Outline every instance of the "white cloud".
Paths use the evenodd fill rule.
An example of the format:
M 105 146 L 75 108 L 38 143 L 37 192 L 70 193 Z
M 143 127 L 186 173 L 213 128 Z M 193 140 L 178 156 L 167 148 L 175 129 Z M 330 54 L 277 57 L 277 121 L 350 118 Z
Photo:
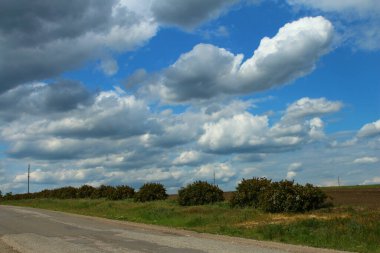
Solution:
M 213 151 L 228 149 L 243 149 L 261 145 L 266 142 L 265 134 L 268 129 L 268 118 L 265 116 L 254 116 L 248 113 L 236 115 L 228 119 L 222 119 L 216 123 L 208 123 L 204 125 L 204 133 L 199 140 L 199 144 Z
M 211 181 L 213 178 L 214 172 L 215 174 L 215 179 L 219 181 L 219 180 L 223 182 L 227 182 L 233 178 L 236 174 L 236 172 L 231 168 L 229 164 L 223 163 L 220 163 L 216 164 L 208 164 L 201 166 L 195 170 L 195 177 L 194 179 L 205 181 Z
M 190 150 L 192 151 L 186 151 L 181 153 L 173 162 L 174 165 L 182 165 L 195 164 L 199 162 L 202 158 L 202 154 L 196 151 Z
M 366 157 L 361 157 L 354 160 L 354 163 L 357 164 L 368 164 L 377 163 L 379 160 L 380 159 L 376 157 L 372 157 L 364 156 Z
M 103 59 L 100 64 L 100 68 L 106 75 L 111 76 L 117 73 L 119 69 L 117 61 L 111 58 L 105 58 L 107 59 Z
M 312 9 L 321 12 L 326 15 L 331 17 L 342 29 L 341 38 L 352 40 L 355 47 L 367 50 L 376 50 L 380 49 L 380 44 L 378 43 L 380 36 L 380 4 L 378 0 L 337 0 L 333 1 L 325 0 L 286 0 L 292 6 L 300 7 L 308 9 Z
M 201 99 L 210 98 L 219 94 L 241 94 L 264 90 L 283 85 L 305 75 L 313 70 L 318 59 L 329 51 L 334 31 L 330 22 L 322 17 L 307 17 L 287 24 L 279 30 L 273 38 L 263 38 L 259 46 L 252 57 L 243 62 L 243 55 L 235 55 L 225 49 L 207 44 L 196 45 L 191 51 L 180 56 L 176 62 L 164 71 L 158 82 L 157 87 L 150 87 L 155 93 L 158 89 L 162 98 L 167 101 L 184 101 L 192 99 Z
M 361 184 L 365 185 L 378 184 L 380 184 L 380 177 L 374 177 L 371 179 L 366 180 Z
M 287 174 L 286 179 L 290 180 L 294 179 L 297 174 L 295 171 L 288 171 Z
M 358 137 L 371 137 L 376 136 L 380 134 L 380 120 L 377 120 L 377 121 L 370 123 L 369 123 L 365 125 L 360 129 L 358 133 Z
M 298 100 L 287 107 L 285 114 L 283 118 L 284 121 L 290 121 L 297 120 L 309 117 L 314 117 L 336 112 L 340 110 L 344 105 L 340 102 L 334 101 L 330 101 L 325 98 L 312 99 L 312 98 L 305 97 Z M 321 125 L 316 118 L 311 123 L 315 126 Z
M 301 162 L 297 162 L 290 164 L 288 167 L 288 171 L 300 171 L 303 165 Z

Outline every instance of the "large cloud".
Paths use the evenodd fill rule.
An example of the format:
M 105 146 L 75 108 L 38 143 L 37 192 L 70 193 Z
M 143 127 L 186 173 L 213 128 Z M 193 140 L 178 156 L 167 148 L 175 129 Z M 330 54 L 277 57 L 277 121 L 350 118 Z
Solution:
M 332 17 L 343 30 L 343 38 L 351 38 L 356 47 L 367 50 L 376 50 L 380 49 L 380 45 L 378 42 L 380 38 L 380 4 L 378 0 L 364 0 L 360 1 L 354 0 L 338 0 L 334 1 L 324 0 L 286 0 L 290 5 L 310 9 L 316 10 Z
M 370 123 L 366 124 L 360 129 L 358 133 L 358 137 L 372 137 L 380 135 L 380 120 L 377 120 L 377 121 Z
M 159 92 L 166 101 L 183 101 L 201 98 L 210 98 L 219 94 L 240 94 L 264 90 L 283 85 L 312 71 L 317 61 L 321 56 L 329 51 L 334 32 L 331 23 L 323 17 L 308 17 L 287 24 L 272 38 L 263 38 L 259 46 L 252 57 L 243 62 L 243 55 L 235 55 L 225 49 L 207 44 L 199 44 L 191 51 L 182 55 L 173 65 L 166 69 L 158 82 Z
M 0 121 L 7 121 L 16 119 L 24 115 L 44 115 L 52 113 L 66 112 L 81 107 L 90 105 L 93 101 L 93 96 L 81 83 L 67 80 L 60 80 L 49 85 L 45 83 L 36 83 L 17 87 L 0 94 Z
M 42 0 L 30 1 L 26 0 L 18 1 L 5 0 L 0 2 L 0 50 L 2 54 L 0 60 L 0 93 L 22 83 L 53 77 L 60 73 L 77 67 L 86 61 L 100 56 L 108 50 L 119 51 L 130 50 L 140 45 L 155 35 L 158 25 L 147 18 L 136 13 L 126 5 L 121 5 L 115 0 L 109 1 L 89 0 L 64 2 L 57 0 L 48 1 Z
M 334 112 L 340 109 L 339 102 L 328 101 L 325 99 L 316 99 L 303 98 L 290 105 L 286 111 L 284 117 L 278 122 L 270 126 L 268 116 L 256 116 L 246 112 L 223 118 L 215 122 L 205 123 L 203 127 L 204 132 L 198 141 L 199 145 L 209 152 L 216 153 L 232 153 L 230 152 L 243 153 L 247 152 L 254 153 L 270 153 L 283 152 L 296 149 L 308 142 L 324 138 L 323 126 L 324 127 L 323 121 L 319 118 L 315 117 L 310 120 L 305 119 L 308 117 L 317 115 L 322 116 L 328 113 Z M 328 111 L 324 105 L 320 108 L 314 106 L 312 110 L 308 107 L 294 106 L 298 104 L 304 104 L 303 101 L 309 101 L 309 104 L 316 105 L 323 101 L 323 105 L 329 104 L 338 106 L 338 108 L 330 108 Z M 283 120 L 290 117 L 295 117 L 296 120 Z

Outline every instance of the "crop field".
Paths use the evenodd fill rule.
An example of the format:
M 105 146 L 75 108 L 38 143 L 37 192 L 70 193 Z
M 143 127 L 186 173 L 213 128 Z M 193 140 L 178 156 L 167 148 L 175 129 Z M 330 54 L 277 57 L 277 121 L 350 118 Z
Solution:
M 201 232 L 220 234 L 263 240 L 267 240 L 325 248 L 329 248 L 357 252 L 363 252 L 380 253 L 380 186 L 370 187 L 338 187 L 322 188 L 331 197 L 335 206 L 305 213 L 282 213 L 272 214 L 250 208 L 230 208 L 227 201 L 212 205 L 180 207 L 173 194 L 168 200 L 141 203 L 137 203 L 130 199 L 115 201 L 103 199 L 68 199 L 64 200 L 52 199 L 35 199 L 12 201 L 3 201 L 2 204 L 34 207 L 100 217 L 180 228 Z M 225 193 L 227 199 L 232 193 Z
M 332 197 L 332 201 L 334 205 L 338 205 L 366 207 L 380 209 L 380 185 L 373 186 L 368 186 L 346 187 L 336 187 L 322 188 L 330 197 Z

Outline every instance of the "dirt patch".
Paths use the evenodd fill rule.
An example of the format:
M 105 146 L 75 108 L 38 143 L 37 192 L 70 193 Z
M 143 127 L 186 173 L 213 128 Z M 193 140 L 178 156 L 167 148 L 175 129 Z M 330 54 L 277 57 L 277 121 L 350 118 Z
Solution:
M 347 213 L 343 213 L 341 214 L 293 214 L 295 215 L 289 214 L 270 214 L 267 219 L 259 221 L 255 220 L 256 221 L 248 221 L 241 223 L 240 223 L 235 226 L 246 228 L 251 228 L 256 227 L 261 225 L 274 224 L 287 224 L 299 221 L 312 219 L 321 220 L 331 220 L 339 218 L 348 218 L 351 216 Z
M 1 240 L 1 237 L 0 240 L 0 252 L 3 253 L 19 253 L 21 252 L 17 251 L 13 248 Z

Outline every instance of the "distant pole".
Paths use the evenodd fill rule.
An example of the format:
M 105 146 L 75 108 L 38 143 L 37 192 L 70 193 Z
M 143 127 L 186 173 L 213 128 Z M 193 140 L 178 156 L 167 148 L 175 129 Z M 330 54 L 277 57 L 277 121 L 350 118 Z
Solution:
M 30 164 L 28 164 L 28 195 L 30 192 L 30 186 L 29 188 L 30 182 Z
M 340 177 L 338 175 L 338 186 L 340 186 Z
M 215 178 L 215 168 L 213 171 L 213 181 L 214 187 L 216 185 Z

